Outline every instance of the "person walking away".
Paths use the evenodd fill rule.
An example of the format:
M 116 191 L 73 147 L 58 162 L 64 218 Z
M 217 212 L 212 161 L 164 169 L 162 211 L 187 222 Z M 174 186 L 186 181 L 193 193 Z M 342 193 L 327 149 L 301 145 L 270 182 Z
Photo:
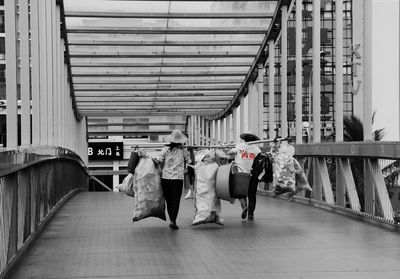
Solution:
M 255 145 L 248 144 L 248 142 L 260 140 L 260 138 L 252 132 L 251 131 L 240 134 L 240 138 L 245 141 L 236 145 L 235 147 L 228 151 L 228 154 L 235 154 L 235 162 L 241 166 L 244 171 L 251 174 L 251 169 L 254 159 L 261 151 L 259 147 Z M 240 203 L 242 208 L 241 218 L 245 220 L 248 214 L 248 220 L 254 220 L 254 212 L 256 204 L 256 195 L 257 191 L 258 181 L 257 177 L 251 177 L 249 184 L 248 195 L 248 208 L 247 205 L 247 198 L 240 199 Z
M 185 163 L 190 164 L 191 162 L 190 156 L 184 145 L 187 141 L 187 137 L 179 130 L 174 130 L 168 138 L 169 144 L 163 148 L 159 156 L 155 159 L 156 163 L 162 165 L 162 174 L 161 178 L 162 188 L 167 206 L 167 210 L 170 220 L 169 227 L 174 230 L 178 230 L 179 228 L 176 223 L 177 216 L 179 211 L 180 201 L 182 193 L 184 176 L 184 169 Z

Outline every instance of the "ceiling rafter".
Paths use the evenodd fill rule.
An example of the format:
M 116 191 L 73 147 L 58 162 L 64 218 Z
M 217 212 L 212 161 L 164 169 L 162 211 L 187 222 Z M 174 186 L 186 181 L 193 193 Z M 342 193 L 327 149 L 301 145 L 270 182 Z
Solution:
M 150 18 L 154 19 L 161 18 L 188 19 L 261 19 L 272 18 L 273 14 L 271 13 L 161 13 L 149 12 L 145 13 L 135 12 L 123 12 L 101 11 L 69 11 L 64 15 L 67 17 L 92 18 Z

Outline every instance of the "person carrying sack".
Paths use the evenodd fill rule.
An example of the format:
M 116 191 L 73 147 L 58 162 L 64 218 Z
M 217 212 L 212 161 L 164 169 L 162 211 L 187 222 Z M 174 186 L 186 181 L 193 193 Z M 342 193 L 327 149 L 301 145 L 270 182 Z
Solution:
M 236 145 L 235 147 L 228 151 L 228 155 L 231 154 L 235 154 L 235 158 L 234 161 L 242 168 L 244 172 L 251 173 L 251 169 L 253 162 L 255 158 L 261 151 L 259 147 L 255 145 L 250 145 L 246 142 L 256 141 L 261 139 L 256 135 L 252 131 L 240 133 L 240 138 L 245 141 Z M 252 176 L 249 183 L 248 196 L 248 208 L 247 205 L 247 198 L 240 199 L 240 203 L 242 208 L 241 218 L 246 220 L 247 214 L 250 221 L 254 220 L 254 212 L 256 204 L 256 197 L 258 182 L 258 178 Z
M 180 201 L 183 188 L 184 170 L 185 164 L 191 164 L 190 154 L 184 147 L 184 145 L 187 141 L 187 137 L 179 130 L 174 130 L 168 138 L 169 144 L 163 148 L 160 154 L 154 161 L 158 164 L 162 165 L 162 174 L 161 178 L 162 188 L 167 206 L 167 210 L 170 220 L 169 227 L 174 230 L 178 230 L 179 228 L 176 223 L 177 216 L 179 211 Z

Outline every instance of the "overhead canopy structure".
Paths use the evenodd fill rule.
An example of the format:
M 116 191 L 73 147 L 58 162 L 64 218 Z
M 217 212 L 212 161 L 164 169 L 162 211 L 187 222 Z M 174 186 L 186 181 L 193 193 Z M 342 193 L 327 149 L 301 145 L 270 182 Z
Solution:
M 282 1 L 273 0 L 255 1 L 149 1 L 107 0 L 64 0 L 65 23 L 67 36 L 72 86 L 78 111 L 88 116 L 143 115 L 195 115 L 220 115 L 227 111 L 242 92 L 256 64 L 264 54 L 266 39 L 271 30 L 270 24 L 276 21 L 276 11 Z

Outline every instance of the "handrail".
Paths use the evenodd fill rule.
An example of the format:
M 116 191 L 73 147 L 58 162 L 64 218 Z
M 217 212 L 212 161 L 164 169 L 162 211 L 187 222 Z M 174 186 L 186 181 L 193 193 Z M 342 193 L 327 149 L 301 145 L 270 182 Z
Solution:
M 330 143 L 302 144 L 295 145 L 295 155 L 300 156 L 315 157 L 319 156 L 342 157 L 363 157 L 385 159 L 396 159 L 400 158 L 400 142 L 380 142 L 373 141 L 369 142 L 352 142 Z
M 397 182 L 400 171 L 398 169 L 400 158 L 400 142 L 369 142 L 351 142 L 329 143 L 303 144 L 295 145 L 295 155 L 306 171 L 308 180 L 313 190 L 309 197 L 328 206 L 337 206 L 345 209 L 349 208 L 354 211 L 373 218 L 381 218 L 390 223 L 399 222 L 400 207 L 393 197 L 397 196 L 399 186 Z
M 27 147 L 20 147 L 16 149 L 5 149 L 0 152 L 0 178 L 19 171 L 32 166 L 38 164 L 51 160 L 69 160 L 73 161 L 81 166 L 88 174 L 88 169 L 84 162 L 79 156 L 79 155 L 68 149 L 63 148 L 59 147 L 45 146 L 31 146 Z
M 0 207 L 0 237 L 3 245 L 0 245 L 0 278 L 10 276 L 14 268 L 18 263 L 59 207 L 72 196 L 80 191 L 88 190 L 88 170 L 82 159 L 75 153 L 70 150 L 58 147 L 39 147 L 31 146 L 10 150 L 5 149 L 0 152 L 0 178 L 1 182 L 0 193 L 1 200 Z

